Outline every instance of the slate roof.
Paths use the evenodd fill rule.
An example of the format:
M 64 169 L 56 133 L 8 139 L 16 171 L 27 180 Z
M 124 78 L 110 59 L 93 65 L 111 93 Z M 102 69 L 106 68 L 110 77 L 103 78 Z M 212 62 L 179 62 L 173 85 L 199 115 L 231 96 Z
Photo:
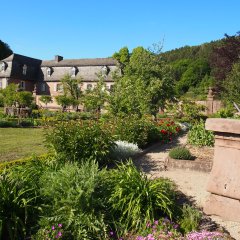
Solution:
M 65 67 L 72 66 L 109 66 L 113 66 L 117 64 L 117 61 L 112 58 L 97 58 L 93 59 L 64 59 L 58 62 L 55 60 L 46 60 L 42 61 L 41 67 L 48 67 L 67 66 Z

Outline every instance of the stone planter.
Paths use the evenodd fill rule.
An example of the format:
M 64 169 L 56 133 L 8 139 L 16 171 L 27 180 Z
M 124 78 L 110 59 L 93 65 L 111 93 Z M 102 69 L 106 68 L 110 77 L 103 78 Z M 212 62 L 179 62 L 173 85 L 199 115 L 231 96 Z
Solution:
M 169 157 L 168 157 L 166 166 L 170 169 L 179 169 L 192 170 L 206 172 L 210 172 L 212 167 L 212 163 L 211 161 L 207 161 L 189 160 L 173 159 Z
M 214 157 L 213 166 L 207 187 L 207 191 L 211 193 L 208 200 L 206 202 L 204 209 L 205 213 L 210 214 L 218 215 L 226 220 L 236 221 L 240 222 L 240 121 L 231 119 L 207 119 L 206 124 L 206 129 L 214 131 L 215 135 Z

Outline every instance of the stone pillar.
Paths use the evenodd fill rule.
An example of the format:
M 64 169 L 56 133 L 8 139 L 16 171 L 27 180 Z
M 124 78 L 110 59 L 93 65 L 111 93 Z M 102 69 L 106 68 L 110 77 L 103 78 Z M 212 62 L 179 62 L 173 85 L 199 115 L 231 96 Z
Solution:
M 213 89 L 211 88 L 210 87 L 208 92 L 207 99 L 207 114 L 212 114 L 213 112 L 213 104 L 214 98 Z
M 206 129 L 214 131 L 215 135 L 214 158 L 213 165 L 209 180 L 207 187 L 207 191 L 211 193 L 205 205 L 204 210 L 205 213 L 213 215 L 217 215 L 221 217 L 225 220 L 237 221 L 240 222 L 240 120 L 226 119 L 210 119 L 212 118 L 206 120 Z

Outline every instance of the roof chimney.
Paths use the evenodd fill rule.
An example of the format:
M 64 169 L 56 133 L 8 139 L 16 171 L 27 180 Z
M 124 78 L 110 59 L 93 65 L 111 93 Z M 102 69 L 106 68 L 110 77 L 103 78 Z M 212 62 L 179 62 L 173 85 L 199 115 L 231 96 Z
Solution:
M 61 62 L 59 61 L 63 60 L 63 57 L 58 55 L 55 55 L 55 61 L 57 62 Z

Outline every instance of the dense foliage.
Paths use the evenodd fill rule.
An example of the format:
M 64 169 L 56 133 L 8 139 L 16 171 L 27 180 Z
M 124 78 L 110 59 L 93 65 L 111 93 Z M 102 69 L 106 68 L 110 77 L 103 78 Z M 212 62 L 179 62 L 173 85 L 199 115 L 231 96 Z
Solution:
M 239 32 L 232 36 L 225 34 L 224 38 L 220 40 L 202 44 L 198 46 L 187 46 L 166 52 L 161 54 L 162 58 L 171 66 L 173 73 L 173 82 L 175 82 L 175 91 L 178 97 L 199 100 L 205 100 L 207 93 L 209 87 L 215 87 L 219 98 L 228 93 L 228 89 L 226 88 L 230 79 L 227 77 L 232 70 L 234 65 L 239 61 L 240 47 L 240 37 Z
M 33 97 L 31 92 L 25 91 L 21 91 L 16 84 L 9 84 L 6 88 L 1 90 L 1 93 L 3 97 L 3 101 L 5 106 L 19 105 L 21 107 L 30 107 L 33 101 Z
M 94 121 L 81 121 L 77 122 L 71 121 L 69 122 L 61 122 L 51 129 L 46 133 L 46 139 L 49 147 L 54 149 L 54 150 L 64 161 L 68 161 L 72 162 L 77 161 L 82 162 L 90 158 L 95 160 L 102 164 L 109 159 L 109 155 L 111 151 L 115 144 L 114 139 L 106 127 L 105 130 L 98 122 Z
M 188 134 L 188 143 L 193 144 L 191 145 L 204 146 L 213 146 L 214 144 L 214 135 L 212 131 L 209 131 L 205 129 L 205 126 L 203 121 L 200 121 L 200 122 L 193 125 L 190 130 Z
M 135 114 L 142 116 L 145 114 L 149 114 L 156 115 L 160 106 L 162 109 L 165 105 L 166 100 L 173 98 L 173 87 L 170 69 L 161 59 L 158 54 L 149 51 L 141 47 L 136 47 L 130 55 L 126 47 L 113 55 L 119 62 L 122 74 L 122 75 L 117 74 L 114 76 L 115 82 L 113 91 L 110 97 L 109 106 L 110 111 L 115 115 L 130 114 Z
M 0 60 L 1 60 L 9 56 L 13 53 L 9 46 L 8 45 L 8 44 L 0 40 Z

